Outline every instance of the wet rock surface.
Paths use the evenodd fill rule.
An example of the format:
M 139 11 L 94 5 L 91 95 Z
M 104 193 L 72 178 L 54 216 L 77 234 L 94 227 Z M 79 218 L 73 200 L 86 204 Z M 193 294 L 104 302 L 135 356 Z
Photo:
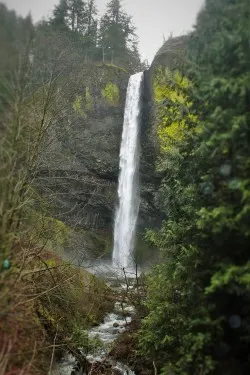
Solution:
M 69 227 L 74 229 L 74 246 L 88 253 L 97 252 L 96 257 L 106 252 L 107 237 L 112 239 L 113 218 L 117 195 L 117 185 L 119 169 L 119 155 L 123 123 L 123 115 L 126 96 L 126 91 L 129 75 L 126 71 L 118 67 L 103 65 L 97 66 L 93 65 L 84 67 L 82 73 L 82 86 L 76 96 L 71 98 L 71 106 L 63 111 L 60 121 L 52 127 L 48 135 L 49 141 L 42 154 L 36 177 L 36 185 L 38 190 L 47 201 L 50 207 L 52 216 L 60 220 Z M 117 98 L 112 102 L 105 94 L 105 87 L 112 84 L 117 90 Z M 67 252 L 72 255 L 73 250 L 69 245 Z M 74 260 L 78 257 L 74 252 Z

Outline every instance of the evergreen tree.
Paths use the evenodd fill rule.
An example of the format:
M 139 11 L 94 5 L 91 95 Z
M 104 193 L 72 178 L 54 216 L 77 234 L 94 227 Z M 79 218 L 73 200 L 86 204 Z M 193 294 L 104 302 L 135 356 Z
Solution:
M 68 24 L 72 31 L 76 31 L 80 33 L 85 34 L 87 30 L 88 22 L 87 5 L 84 1 L 80 0 L 68 0 L 67 5 L 68 5 L 68 9 L 67 18 Z
M 53 15 L 51 19 L 51 24 L 56 27 L 61 28 L 67 28 L 67 20 L 66 22 L 67 17 L 68 7 L 67 0 L 60 0 L 60 2 L 55 8 L 53 12 Z
M 0 3 L 0 43 L 1 47 L 0 52 L 0 65 L 1 77 L 10 80 L 15 79 L 11 76 L 15 74 L 13 72 L 27 63 L 26 59 L 32 57 L 27 55 L 27 50 L 29 50 L 34 36 L 34 25 L 33 27 L 31 16 L 29 15 L 25 18 L 18 17 L 14 11 L 9 11 L 5 5 Z M 1 86 L 0 88 L 0 96 L 1 94 Z
M 162 373 L 184 375 L 215 374 L 245 375 L 250 373 L 249 351 L 250 311 L 250 268 L 249 259 L 250 237 L 250 184 L 249 180 L 250 116 L 250 11 L 248 0 L 208 0 L 198 18 L 196 28 L 190 40 L 189 53 L 192 64 L 192 81 L 179 80 L 175 73 L 160 71 L 154 79 L 155 98 L 157 106 L 158 133 L 161 146 L 161 160 L 158 164 L 165 176 L 156 199 L 166 213 L 166 220 L 159 232 L 148 231 L 148 238 L 162 250 L 163 263 L 156 267 L 149 279 L 148 314 L 143 323 L 140 339 L 142 351 L 164 366 Z
M 88 18 L 86 34 L 86 43 L 89 49 L 90 48 L 96 47 L 97 43 L 98 24 L 97 17 L 97 10 L 95 2 L 95 0 L 88 0 L 87 9 L 87 18 Z
M 91 35 L 93 29 L 96 30 L 97 20 L 96 18 L 97 14 L 97 10 L 95 2 L 95 0 L 88 0 L 87 8 L 88 20 L 87 35 Z
M 67 28 L 72 31 L 77 32 L 84 34 L 87 32 L 88 26 L 88 9 L 87 5 L 84 1 L 80 0 L 60 0 L 60 3 L 54 8 L 53 15 L 50 21 L 52 25 L 56 27 Z
M 81 0 L 61 0 L 58 6 L 56 6 L 51 19 L 50 24 L 61 32 L 61 31 L 65 31 L 71 39 L 81 47 L 84 51 L 85 59 L 88 59 L 89 56 L 94 56 L 96 52 L 98 27 L 97 16 L 97 11 L 95 3 L 95 0 L 88 0 L 88 3 Z
M 126 14 L 122 9 L 120 0 L 112 0 L 107 4 L 107 8 L 106 12 L 102 18 L 100 24 L 100 32 L 99 37 L 101 46 L 103 50 L 103 61 L 107 58 L 113 62 L 115 58 L 118 59 L 123 57 L 129 50 L 130 45 L 135 35 L 135 29 L 131 21 L 131 17 Z

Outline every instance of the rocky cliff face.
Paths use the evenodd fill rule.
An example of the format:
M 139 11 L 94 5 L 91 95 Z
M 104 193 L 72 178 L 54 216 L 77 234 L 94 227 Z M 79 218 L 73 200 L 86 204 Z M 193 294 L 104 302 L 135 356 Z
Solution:
M 112 248 L 113 224 L 117 195 L 117 188 L 119 169 L 119 157 L 126 93 L 129 76 L 127 72 L 113 65 L 93 65 L 83 67 L 81 89 L 71 100 L 71 109 L 62 114 L 62 118 L 53 129 L 50 135 L 50 144 L 43 156 L 42 163 L 37 176 L 37 184 L 39 189 L 49 202 L 53 216 L 62 221 L 70 228 L 71 240 L 66 249 L 66 255 L 74 256 L 80 261 L 88 254 L 95 257 L 110 255 Z M 162 222 L 163 215 L 159 206 L 155 201 L 155 194 L 160 184 L 162 177 L 156 170 L 157 157 L 159 153 L 154 116 L 155 108 L 153 83 L 154 79 L 154 72 L 161 67 L 168 67 L 172 69 L 176 62 L 180 62 L 185 49 L 186 37 L 171 39 L 164 44 L 157 54 L 149 70 L 144 73 L 144 85 L 142 98 L 141 147 L 140 181 L 141 191 L 141 202 L 138 225 L 138 232 L 137 251 L 140 257 L 145 251 L 146 245 L 142 239 L 145 232 L 145 228 L 156 227 Z
M 169 38 L 162 46 L 156 54 L 151 66 L 150 69 L 151 74 L 159 67 L 168 67 L 170 70 L 179 68 L 185 61 L 186 52 L 186 48 L 188 41 L 189 35 L 183 35 L 185 36 L 173 37 Z
M 61 220 L 73 229 L 72 234 L 72 243 L 69 247 L 68 252 L 74 250 L 82 255 L 88 250 L 93 255 L 99 255 L 109 251 L 111 247 L 113 220 L 116 201 L 119 166 L 119 153 L 122 130 L 126 90 L 129 77 L 127 72 L 117 67 L 104 65 L 99 66 L 93 65 L 83 69 L 82 86 L 78 94 L 72 98 L 71 110 L 62 116 L 62 120 L 57 124 L 50 136 L 51 141 L 43 156 L 43 161 L 37 176 L 37 182 L 40 190 L 50 203 L 53 216 Z

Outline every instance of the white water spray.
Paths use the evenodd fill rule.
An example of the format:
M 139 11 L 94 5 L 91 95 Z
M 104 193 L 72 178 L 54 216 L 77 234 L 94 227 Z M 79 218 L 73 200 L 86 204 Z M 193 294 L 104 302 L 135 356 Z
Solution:
M 130 77 L 127 91 L 121 147 L 120 154 L 120 171 L 118 192 L 119 200 L 119 205 L 116 213 L 114 234 L 113 267 L 124 268 L 133 266 L 133 256 L 135 233 L 136 225 L 139 209 L 139 193 L 138 189 L 139 159 L 139 132 L 141 97 L 141 91 L 143 79 L 143 73 L 138 73 Z

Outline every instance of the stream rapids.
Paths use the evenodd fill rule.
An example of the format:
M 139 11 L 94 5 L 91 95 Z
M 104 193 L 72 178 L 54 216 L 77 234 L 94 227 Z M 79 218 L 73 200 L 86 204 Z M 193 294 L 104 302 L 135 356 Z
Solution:
M 88 332 L 88 338 L 94 340 L 99 344 L 86 353 L 83 349 L 79 348 L 79 350 L 86 361 L 90 370 L 86 372 L 86 369 L 82 368 L 78 360 L 71 354 L 66 354 L 56 365 L 51 375 L 87 375 L 91 373 L 94 375 L 96 373 L 102 374 L 101 369 L 104 368 L 109 368 L 114 375 L 135 375 L 135 373 L 125 364 L 118 362 L 110 357 L 109 353 L 115 344 L 115 342 L 119 336 L 127 330 L 128 326 L 132 321 L 132 318 L 135 312 L 135 308 L 127 303 L 116 301 L 114 305 L 113 311 L 107 314 L 104 318 L 103 322 L 99 325 L 91 328 Z M 107 284 L 117 292 L 120 288 L 121 293 L 127 286 L 121 284 L 119 288 L 113 286 L 112 281 Z M 100 367 L 100 373 L 98 370 Z

